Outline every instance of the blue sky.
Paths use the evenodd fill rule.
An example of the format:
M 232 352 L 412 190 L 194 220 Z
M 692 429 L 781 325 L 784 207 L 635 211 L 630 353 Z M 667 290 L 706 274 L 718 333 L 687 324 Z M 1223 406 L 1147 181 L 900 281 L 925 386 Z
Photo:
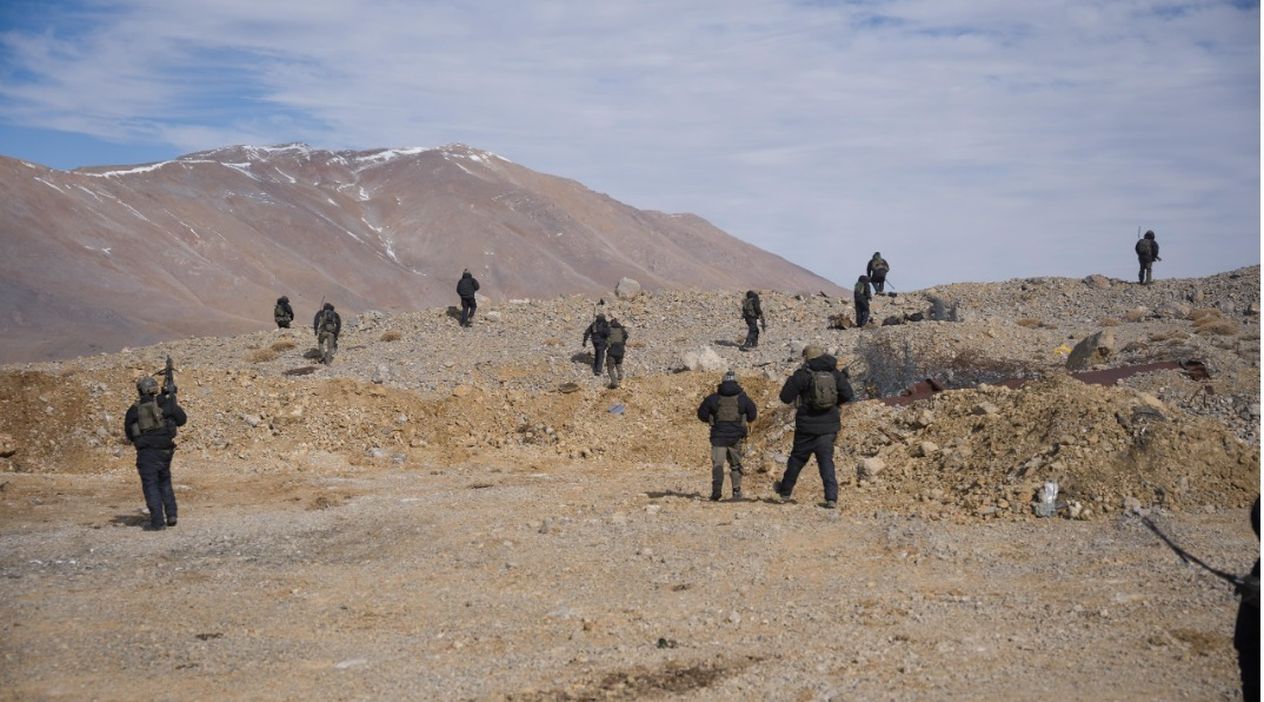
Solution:
M 892 262 L 891 281 L 905 289 L 945 282 L 1098 272 L 1129 279 L 1136 271 L 1132 247 L 1138 226 L 1156 230 L 1164 252 L 1156 276 L 1202 275 L 1260 262 L 1260 18 L 1258 2 L 1101 0 L 730 0 L 373 2 L 362 0 L 119 0 L 75 2 L 0 2 L 0 153 L 57 167 L 148 162 L 221 145 L 302 142 L 333 149 L 468 143 L 544 172 L 567 176 L 637 207 L 700 214 L 731 233 L 847 285 L 877 249 Z

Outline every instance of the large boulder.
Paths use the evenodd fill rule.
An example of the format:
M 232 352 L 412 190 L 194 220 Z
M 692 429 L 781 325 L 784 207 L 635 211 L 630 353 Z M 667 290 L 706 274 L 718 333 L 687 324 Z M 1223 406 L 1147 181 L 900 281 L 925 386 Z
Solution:
M 1107 289 L 1111 287 L 1111 283 L 1110 279 L 1103 275 L 1099 274 L 1091 274 L 1083 279 L 1083 283 L 1089 287 L 1095 289 Z
M 1192 309 L 1190 305 L 1175 301 L 1166 301 L 1159 304 L 1155 309 L 1155 314 L 1162 318 L 1173 319 L 1184 319 L 1188 318 Z
M 615 294 L 619 299 L 626 300 L 630 300 L 636 298 L 642 291 L 641 284 L 637 281 L 627 277 L 622 277 L 618 282 L 615 288 Z
M 693 371 L 718 372 L 726 369 L 728 364 L 711 346 L 704 346 L 697 350 L 684 353 L 681 362 L 684 368 Z
M 1114 335 L 1112 330 L 1108 328 L 1099 331 L 1085 338 L 1076 345 L 1067 359 L 1067 370 L 1083 370 L 1093 365 L 1104 362 L 1115 352 L 1116 348 Z

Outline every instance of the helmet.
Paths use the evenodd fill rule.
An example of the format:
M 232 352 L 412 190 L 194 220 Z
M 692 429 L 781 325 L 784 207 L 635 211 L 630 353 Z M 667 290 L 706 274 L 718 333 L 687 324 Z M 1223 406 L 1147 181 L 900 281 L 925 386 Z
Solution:
M 1147 230 L 1144 236 L 1145 239 L 1149 239 L 1151 240 L 1155 239 L 1155 233 L 1151 230 Z
M 327 310 L 334 310 L 334 307 L 332 303 L 326 302 L 324 304 L 322 309 Z
M 864 283 L 868 283 L 870 279 L 869 280 L 869 276 L 865 275 L 860 275 L 862 276 L 859 276 L 858 282 Z
M 728 370 L 723 377 L 722 382 L 736 381 L 737 380 L 735 372 L 732 370 Z
M 874 252 L 873 257 L 874 258 L 881 258 L 881 256 L 880 252 Z
M 599 313 L 595 316 L 597 320 L 605 321 L 606 317 L 603 313 Z
M 138 393 L 144 396 L 157 394 L 158 390 L 158 382 L 151 376 L 143 376 L 136 381 L 136 386 Z
M 755 297 L 756 295 L 755 291 L 753 290 L 748 290 L 746 293 L 746 297 L 751 298 Z
M 288 296 L 282 296 L 278 299 L 278 303 L 289 303 L 289 301 Z
M 811 360 L 816 358 L 825 354 L 825 350 L 822 346 L 815 344 L 808 344 L 803 349 L 802 353 L 804 360 Z

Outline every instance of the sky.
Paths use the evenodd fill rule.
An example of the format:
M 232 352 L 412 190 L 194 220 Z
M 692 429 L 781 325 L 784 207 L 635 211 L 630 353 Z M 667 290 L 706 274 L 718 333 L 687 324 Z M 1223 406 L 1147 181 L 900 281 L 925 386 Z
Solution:
M 196 0 L 0 1 L 0 154 L 59 168 L 150 162 L 226 145 L 303 142 L 330 150 L 468 143 L 533 169 L 574 179 L 637 208 L 696 213 L 730 233 L 849 287 L 876 250 L 891 262 L 890 282 L 898 290 L 951 282 L 1099 273 L 1131 280 L 1137 271 L 1133 245 L 1139 230 L 1154 229 L 1163 250 L 1155 277 L 1202 276 L 1260 262 L 1260 11 L 1258 2 L 1223 0 L 564 0 Z

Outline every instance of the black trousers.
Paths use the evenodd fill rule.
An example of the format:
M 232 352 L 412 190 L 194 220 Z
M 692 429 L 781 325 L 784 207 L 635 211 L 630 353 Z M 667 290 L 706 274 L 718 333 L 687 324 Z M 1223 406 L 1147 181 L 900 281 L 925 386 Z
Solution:
M 607 347 L 605 344 L 598 344 L 594 339 L 593 365 L 592 367 L 594 375 L 601 375 L 604 364 Z
M 868 323 L 870 316 L 869 301 L 861 299 L 863 300 L 855 300 L 856 316 L 856 325 L 859 327 L 863 327 Z
M 1152 265 L 1153 261 L 1144 259 L 1139 259 L 1139 283 L 1144 284 L 1151 282 L 1152 270 Z
M 812 434 L 795 430 L 793 444 L 785 473 L 781 481 L 781 495 L 787 497 L 791 495 L 800 473 L 810 457 L 815 456 L 824 488 L 825 501 L 838 501 L 838 488 L 833 457 L 834 444 L 837 434 Z
M 752 317 L 744 317 L 748 327 L 748 331 L 746 339 L 743 345 L 752 348 L 757 346 L 760 333 L 758 322 L 758 318 Z
M 874 291 L 881 295 L 884 292 L 885 274 L 880 275 L 876 274 L 870 277 L 870 281 L 873 287 Z
M 150 513 L 150 525 L 154 528 L 164 528 L 167 521 L 174 521 L 177 516 L 177 505 L 171 479 L 171 463 L 175 449 L 138 449 L 136 464 L 141 481 L 145 501 Z
M 461 297 L 461 307 L 460 326 L 470 326 L 477 306 L 476 299 L 472 297 Z

